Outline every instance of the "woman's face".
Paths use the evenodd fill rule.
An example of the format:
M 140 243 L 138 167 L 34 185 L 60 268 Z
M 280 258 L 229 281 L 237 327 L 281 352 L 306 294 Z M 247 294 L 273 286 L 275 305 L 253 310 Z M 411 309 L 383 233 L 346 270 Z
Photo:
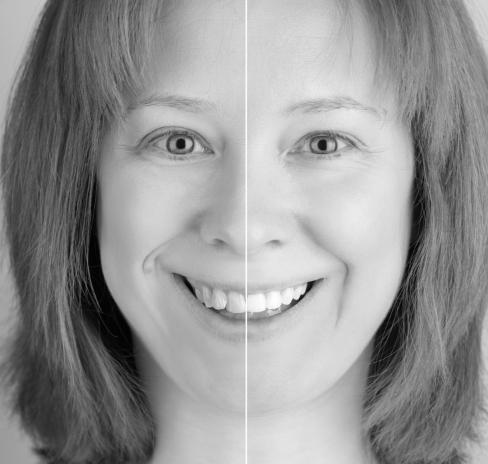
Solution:
M 161 40 L 155 43 L 150 82 L 121 125 L 108 136 L 100 159 L 98 221 L 103 272 L 112 295 L 140 340 L 168 377 L 192 396 L 235 411 L 244 408 L 245 362 L 245 322 L 204 307 L 178 276 L 189 278 L 200 292 L 206 288 L 244 294 L 247 276 L 248 311 L 286 298 L 288 289 L 307 283 L 307 294 L 280 314 L 268 310 L 248 317 L 248 413 L 275 411 L 315 399 L 346 379 L 361 384 L 370 354 L 371 340 L 388 311 L 399 288 L 405 266 L 410 236 L 411 197 L 414 173 L 413 150 L 409 132 L 395 118 L 396 102 L 386 90 L 374 87 L 372 35 L 363 17 L 351 8 L 352 21 L 343 21 L 334 2 L 326 0 L 258 0 L 248 4 L 247 57 L 245 51 L 244 2 L 186 1 L 177 3 L 163 21 Z

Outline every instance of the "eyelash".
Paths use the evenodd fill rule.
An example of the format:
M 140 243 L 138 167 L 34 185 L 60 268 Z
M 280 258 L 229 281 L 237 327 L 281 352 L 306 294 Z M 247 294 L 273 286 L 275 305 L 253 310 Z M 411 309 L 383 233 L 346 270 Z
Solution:
M 143 149 L 151 149 L 166 152 L 164 158 L 173 161 L 190 161 L 204 154 L 211 154 L 214 152 L 209 148 L 209 144 L 198 134 L 190 130 L 175 128 L 173 129 L 167 129 L 162 132 L 158 132 L 146 141 L 142 141 Z M 340 158 L 344 152 L 354 148 L 358 148 L 357 143 L 345 136 L 336 132 L 330 131 L 321 131 L 312 133 L 303 137 L 293 146 L 297 147 L 287 152 L 292 155 L 299 154 L 308 159 L 317 159 L 322 160 L 326 158 L 330 160 Z M 180 135 L 190 137 L 200 144 L 205 151 L 196 153 L 182 154 L 174 154 L 153 145 L 155 142 L 172 135 Z M 313 138 L 320 137 L 339 140 L 350 146 L 337 151 L 322 154 L 310 152 L 301 152 L 297 150 L 302 147 Z
M 330 131 L 320 131 L 318 132 L 310 133 L 303 137 L 295 144 L 293 149 L 288 152 L 288 154 L 299 154 L 308 159 L 317 159 L 322 160 L 326 158 L 330 160 L 340 158 L 345 151 L 349 151 L 351 149 L 357 149 L 358 147 L 357 143 L 348 137 L 336 132 Z M 304 146 L 307 142 L 316 137 L 321 137 L 340 140 L 349 146 L 338 151 L 323 154 L 310 152 L 301 152 L 297 150 Z
M 198 157 L 205 155 L 213 154 L 214 152 L 210 148 L 208 143 L 200 135 L 193 131 L 181 128 L 172 128 L 170 129 L 163 129 L 162 132 L 156 131 L 156 135 L 151 136 L 147 141 L 141 141 L 142 149 L 147 149 L 165 153 L 163 157 L 168 160 L 185 162 L 186 161 L 191 161 Z M 192 138 L 195 142 L 200 144 L 204 150 L 196 153 L 180 154 L 174 154 L 160 147 L 156 147 L 154 144 L 164 138 L 173 135 L 177 135 L 186 136 Z

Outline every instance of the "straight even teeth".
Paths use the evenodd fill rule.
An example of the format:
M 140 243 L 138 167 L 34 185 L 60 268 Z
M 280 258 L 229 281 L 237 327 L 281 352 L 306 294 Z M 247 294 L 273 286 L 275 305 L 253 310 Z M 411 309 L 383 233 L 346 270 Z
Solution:
M 267 309 L 266 304 L 266 298 L 265 294 L 261 293 L 256 293 L 258 294 L 248 294 L 247 307 L 247 311 L 250 312 L 256 312 L 256 313 L 265 311 Z
M 277 291 L 271 291 L 273 292 L 269 292 L 266 296 L 266 308 L 269 309 L 277 309 L 281 306 L 282 302 L 282 297 L 281 292 Z
M 212 288 L 207 285 L 191 279 L 187 279 L 195 294 L 198 300 L 208 308 L 212 308 L 218 311 L 225 310 L 234 314 L 238 314 L 246 312 L 246 300 L 243 294 L 232 291 L 226 291 L 216 288 Z M 261 313 L 268 310 L 270 315 L 279 314 L 281 305 L 290 305 L 293 300 L 298 300 L 306 293 L 307 287 L 307 282 L 299 285 L 280 290 L 263 293 L 251 293 L 247 295 L 247 313 Z
M 237 314 L 246 312 L 246 305 L 244 295 L 233 291 L 229 291 L 227 295 L 227 299 L 228 303 L 226 307 L 227 311 L 232 313 Z

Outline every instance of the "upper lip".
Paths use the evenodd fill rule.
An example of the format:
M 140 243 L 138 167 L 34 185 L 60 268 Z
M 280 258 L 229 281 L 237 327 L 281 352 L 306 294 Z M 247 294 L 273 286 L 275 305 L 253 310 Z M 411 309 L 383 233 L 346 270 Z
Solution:
M 247 293 L 266 293 L 274 291 L 279 291 L 323 278 L 325 276 L 302 276 L 284 281 L 266 282 L 254 282 L 248 281 L 247 286 Z M 209 279 L 204 277 L 185 275 L 181 275 L 187 279 L 193 280 L 208 286 L 209 287 L 219 289 L 225 291 L 231 291 L 242 294 L 246 293 L 245 283 L 242 281 L 238 283 L 230 281 Z

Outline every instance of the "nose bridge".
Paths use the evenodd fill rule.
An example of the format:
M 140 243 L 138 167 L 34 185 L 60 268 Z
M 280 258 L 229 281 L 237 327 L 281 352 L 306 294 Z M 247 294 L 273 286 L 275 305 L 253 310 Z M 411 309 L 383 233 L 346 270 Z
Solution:
M 245 205 L 246 201 L 245 192 L 245 165 L 244 152 L 238 159 L 234 156 L 230 159 L 224 162 L 219 174 L 212 179 L 213 184 L 211 190 L 210 200 L 207 208 L 204 212 L 200 227 L 200 234 L 204 242 L 215 246 L 224 247 L 233 253 L 244 256 L 246 245 L 246 236 L 245 232 L 246 214 Z
M 281 171 L 277 157 L 272 156 L 269 148 L 259 147 L 251 143 L 249 147 L 247 159 L 247 239 L 248 255 L 252 255 L 267 247 L 283 244 L 286 240 L 286 220 L 284 206 L 286 199 L 285 184 L 282 180 Z

